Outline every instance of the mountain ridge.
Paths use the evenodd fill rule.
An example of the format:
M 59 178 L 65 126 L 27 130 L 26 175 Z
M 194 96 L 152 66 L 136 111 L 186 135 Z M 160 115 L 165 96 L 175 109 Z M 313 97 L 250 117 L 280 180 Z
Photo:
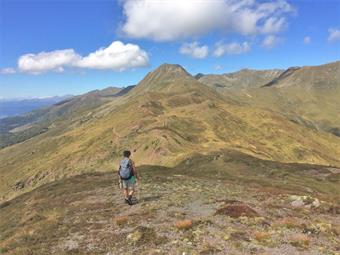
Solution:
M 155 164 L 170 167 L 198 152 L 208 153 L 222 149 L 232 149 L 265 160 L 271 160 L 288 163 L 304 163 L 340 165 L 340 139 L 322 131 L 315 130 L 290 120 L 287 116 L 279 112 L 240 101 L 238 97 L 227 98 L 213 89 L 199 82 L 180 67 L 166 65 L 148 75 L 137 85 L 121 96 L 99 97 L 94 92 L 71 103 L 55 107 L 52 112 L 59 113 L 58 118 L 41 126 L 46 128 L 43 133 L 36 134 L 25 141 L 8 146 L 0 150 L 0 174 L 4 183 L 0 189 L 6 198 L 28 191 L 50 181 L 86 172 L 97 171 L 111 171 L 118 161 L 122 151 L 128 148 L 133 152 L 134 158 L 138 164 Z M 76 103 L 76 108 L 68 108 L 62 111 L 63 107 Z M 20 190 L 21 182 L 25 187 Z M 22 134 L 19 129 L 18 134 Z
M 286 87 L 292 87 L 301 86 L 306 89 L 340 89 L 340 61 L 333 62 L 317 66 L 313 66 L 293 67 L 289 68 L 283 73 L 278 77 L 268 84 L 264 85 L 264 87 L 269 87 L 273 86 L 281 88 Z

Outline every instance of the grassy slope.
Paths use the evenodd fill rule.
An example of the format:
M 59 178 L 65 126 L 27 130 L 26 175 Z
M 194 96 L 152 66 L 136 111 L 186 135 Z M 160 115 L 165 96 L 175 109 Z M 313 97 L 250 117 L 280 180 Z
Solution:
M 240 78 L 236 80 L 236 85 L 231 81 L 224 79 L 224 75 L 217 75 L 217 81 L 219 78 L 225 87 L 218 87 L 214 86 L 214 82 L 208 79 L 202 80 L 206 84 L 215 88 L 227 98 L 232 98 L 240 102 L 253 106 L 269 109 L 284 115 L 295 122 L 317 130 L 322 130 L 340 136 L 340 107 L 338 102 L 340 101 L 340 61 L 319 66 L 310 66 L 299 68 L 293 68 L 289 69 L 280 76 L 276 77 L 273 81 L 268 83 L 266 87 L 260 88 L 265 84 L 262 79 L 258 79 L 256 73 L 249 73 L 257 86 L 249 87 L 242 84 L 247 84 L 247 80 L 245 81 Z
M 198 80 L 203 83 L 218 90 L 218 91 L 222 91 L 226 89 L 231 90 L 238 90 L 248 88 L 257 88 L 262 86 L 266 84 L 279 76 L 283 71 L 278 69 L 270 70 L 259 70 L 244 69 L 233 73 L 229 73 L 218 75 L 203 75 L 198 77 Z
M 225 100 L 213 91 L 187 75 L 182 74 L 174 76 L 167 68 L 165 74 L 152 73 L 127 95 L 109 102 L 71 121 L 67 119 L 61 120 L 56 126 L 45 133 L 18 144 L 0 150 L 0 167 L 1 185 L 0 190 L 4 198 L 33 188 L 49 181 L 78 173 L 96 171 L 109 171 L 116 167 L 118 158 L 124 148 L 130 148 L 139 164 L 160 164 L 166 166 L 173 166 L 179 161 L 194 153 L 206 153 L 223 148 L 231 148 L 260 158 L 286 162 L 303 162 L 339 165 L 340 139 L 329 134 L 312 130 L 288 121 L 282 116 L 266 110 L 239 105 L 232 100 Z M 15 184 L 20 181 L 26 184 L 26 189 L 14 190 Z M 144 91 L 143 86 L 149 88 L 148 83 L 156 87 Z M 81 120 L 86 116 L 86 121 Z
M 113 173 L 89 173 L 64 179 L 44 185 L 32 191 L 0 205 L 0 252 L 7 254 L 99 254 L 154 254 L 180 254 L 184 252 L 188 254 L 248 254 L 256 252 L 272 254 L 335 254 L 337 247 L 336 238 L 340 225 L 338 218 L 339 208 L 339 174 L 326 167 L 314 165 L 288 164 L 262 160 L 234 151 L 223 150 L 205 155 L 197 154 L 181 162 L 173 168 L 167 168 L 160 166 L 144 166 L 138 168 L 143 178 L 139 188 L 140 203 L 131 207 L 123 204 L 120 192 L 115 185 Z M 217 210 L 224 207 L 228 200 L 248 205 L 258 213 L 258 217 L 253 218 L 244 216 L 237 218 L 214 214 Z M 290 194 L 308 195 L 321 201 L 320 208 L 300 209 L 291 207 L 289 199 Z M 193 225 L 186 230 L 180 230 L 175 227 L 176 222 L 185 219 L 193 220 Z

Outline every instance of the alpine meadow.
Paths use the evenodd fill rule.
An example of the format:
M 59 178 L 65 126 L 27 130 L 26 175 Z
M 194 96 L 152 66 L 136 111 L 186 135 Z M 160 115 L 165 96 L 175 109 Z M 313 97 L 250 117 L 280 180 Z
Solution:
M 197 0 L 55 1 L 19 1 L 0 0 L 0 87 L 2 112 L 11 114 L 0 117 L 0 254 L 104 254 L 161 254 L 200 255 L 207 254 L 310 255 L 338 255 L 340 251 L 340 2 L 274 0 L 270 1 Z

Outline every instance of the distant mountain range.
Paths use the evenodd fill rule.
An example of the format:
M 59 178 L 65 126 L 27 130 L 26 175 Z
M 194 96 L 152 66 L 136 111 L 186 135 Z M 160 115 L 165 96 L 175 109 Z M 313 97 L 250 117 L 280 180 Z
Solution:
M 218 75 L 215 74 L 205 75 L 202 74 L 195 77 L 199 80 L 199 81 L 203 83 L 213 87 L 218 90 L 223 89 L 232 89 L 236 90 L 248 88 L 257 88 L 266 84 L 281 75 L 285 71 L 280 69 L 266 70 L 261 70 L 243 69 L 237 72 L 229 73 Z
M 0 99 L 0 119 L 2 118 L 14 116 L 23 114 L 31 111 L 36 109 L 52 105 L 58 102 L 66 99 L 72 97 L 72 95 L 68 95 L 64 96 L 58 96 L 42 98 L 26 98 Z
M 250 105 L 266 108 L 284 115 L 290 120 L 316 130 L 324 130 L 340 137 L 340 61 L 318 66 L 294 67 L 285 70 L 268 70 L 264 71 L 252 70 L 243 70 L 232 74 L 214 75 L 206 75 L 200 76 L 199 81 L 215 89 L 226 97 L 232 98 L 240 102 Z
M 340 166 L 340 136 L 338 138 L 340 89 L 339 62 L 316 67 L 304 67 L 285 70 L 269 70 L 265 71 L 245 70 L 231 74 L 191 76 L 181 65 L 164 64 L 148 74 L 137 85 L 124 88 L 110 88 L 94 91 L 62 101 L 49 107 L 33 111 L 24 115 L 0 120 L 0 173 L 2 180 L 0 191 L 4 198 L 31 189 L 49 181 L 84 172 L 99 171 L 112 171 L 124 149 L 131 149 L 137 164 L 155 164 L 170 167 L 197 154 L 217 153 L 221 150 L 230 150 L 249 155 L 258 159 L 289 163 L 303 163 Z M 16 183 L 22 183 L 25 188 L 17 190 Z

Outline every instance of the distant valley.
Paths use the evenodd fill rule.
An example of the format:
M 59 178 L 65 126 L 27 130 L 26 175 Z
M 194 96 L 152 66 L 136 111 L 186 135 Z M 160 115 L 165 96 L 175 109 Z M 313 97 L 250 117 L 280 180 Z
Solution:
M 8 117 L 10 117 L 23 114 L 39 108 L 50 106 L 56 103 L 71 97 L 73 96 L 69 95 L 67 96 L 58 96 L 42 98 L 16 99 L 0 99 L 0 119 Z

